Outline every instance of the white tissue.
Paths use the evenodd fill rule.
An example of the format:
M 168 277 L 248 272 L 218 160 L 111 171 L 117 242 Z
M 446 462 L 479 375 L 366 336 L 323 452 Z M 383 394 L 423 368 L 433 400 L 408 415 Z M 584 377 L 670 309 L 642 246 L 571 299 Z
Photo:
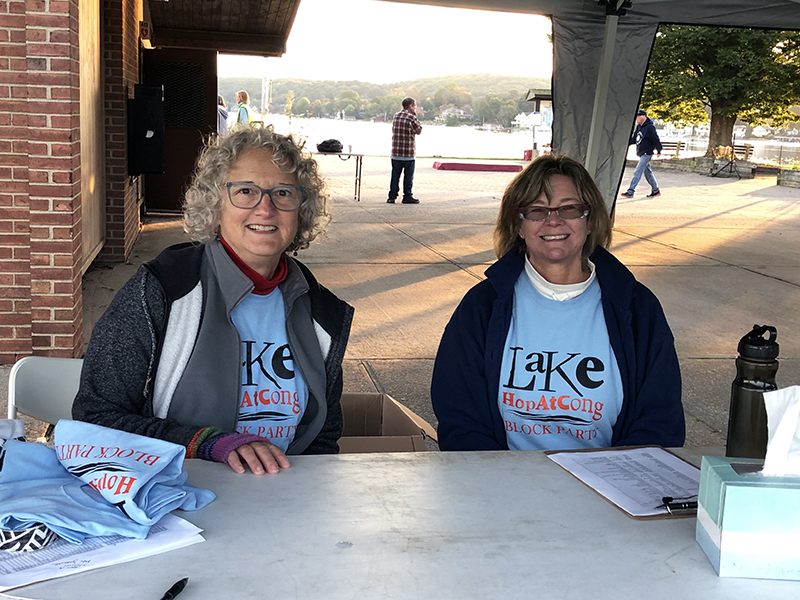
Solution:
M 762 474 L 766 476 L 800 476 L 800 386 L 794 386 L 765 393 L 763 393 L 768 421 L 768 444 Z

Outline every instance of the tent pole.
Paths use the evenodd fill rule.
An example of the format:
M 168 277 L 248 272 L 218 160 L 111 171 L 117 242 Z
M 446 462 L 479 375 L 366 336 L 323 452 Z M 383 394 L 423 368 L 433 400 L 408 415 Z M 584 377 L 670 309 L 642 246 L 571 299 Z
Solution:
M 609 14 L 606 18 L 605 34 L 592 114 L 585 165 L 589 173 L 594 177 L 597 173 L 597 167 L 606 109 L 608 93 L 610 82 L 619 16 L 615 14 Z

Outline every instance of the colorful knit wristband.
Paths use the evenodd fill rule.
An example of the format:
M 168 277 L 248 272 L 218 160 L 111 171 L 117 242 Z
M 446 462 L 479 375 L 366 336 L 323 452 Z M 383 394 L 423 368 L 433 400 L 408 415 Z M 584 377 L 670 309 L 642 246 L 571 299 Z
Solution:
M 218 441 L 227 436 L 233 436 L 237 434 L 233 433 L 219 433 L 210 437 L 197 447 L 197 458 L 202 460 L 213 461 L 213 449 Z
M 208 427 L 198 431 L 187 446 L 186 457 L 190 459 L 198 458 L 198 449 L 206 440 L 213 436 L 222 432 L 221 428 L 213 427 Z

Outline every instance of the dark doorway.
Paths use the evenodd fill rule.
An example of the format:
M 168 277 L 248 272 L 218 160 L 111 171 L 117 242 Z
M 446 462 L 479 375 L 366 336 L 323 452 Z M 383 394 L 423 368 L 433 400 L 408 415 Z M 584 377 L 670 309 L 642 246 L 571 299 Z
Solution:
M 164 173 L 145 175 L 145 212 L 180 212 L 183 193 L 190 181 L 196 159 L 203 146 L 206 137 L 216 131 L 217 115 L 216 105 L 217 93 L 217 52 L 209 50 L 158 49 L 144 52 L 143 77 L 145 85 L 164 86 Z

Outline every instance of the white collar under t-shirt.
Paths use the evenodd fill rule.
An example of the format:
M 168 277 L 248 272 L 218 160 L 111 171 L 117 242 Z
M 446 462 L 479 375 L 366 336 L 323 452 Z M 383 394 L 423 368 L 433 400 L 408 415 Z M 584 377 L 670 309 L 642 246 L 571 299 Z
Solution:
M 586 281 L 573 284 L 560 285 L 549 282 L 535 270 L 526 254 L 525 261 L 525 271 L 532 283 L 535 289 L 546 298 L 559 301 L 564 301 L 576 297 L 585 291 L 595 279 L 595 265 L 589 260 L 587 261 L 590 271 L 589 277 Z

